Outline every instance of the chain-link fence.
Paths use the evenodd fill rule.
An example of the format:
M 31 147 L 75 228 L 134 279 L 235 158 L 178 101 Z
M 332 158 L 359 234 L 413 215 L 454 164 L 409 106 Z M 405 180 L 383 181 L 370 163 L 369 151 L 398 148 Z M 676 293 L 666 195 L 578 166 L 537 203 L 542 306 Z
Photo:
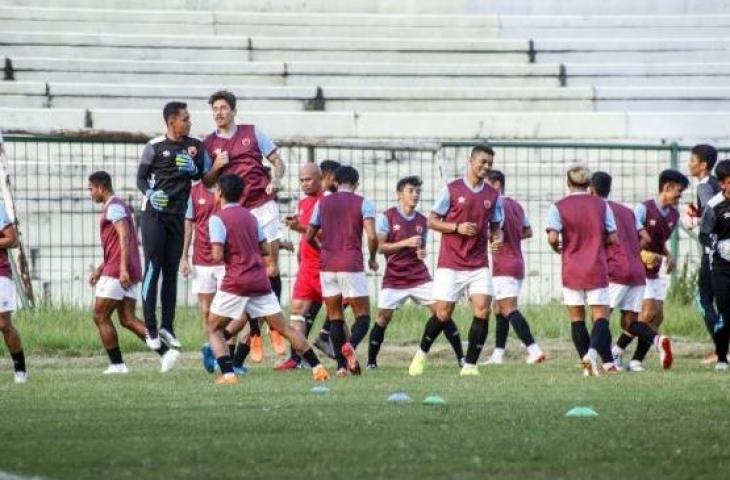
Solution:
M 98 235 L 99 206 L 92 203 L 87 194 L 87 176 L 95 170 L 106 170 L 112 175 L 116 193 L 134 207 L 138 206 L 141 195 L 136 188 L 136 170 L 143 143 L 139 140 L 112 140 L 27 136 L 5 137 L 5 149 L 9 162 L 16 204 L 28 255 L 36 294 L 40 300 L 58 303 L 90 304 L 94 293 L 86 282 L 89 272 L 101 257 Z M 506 173 L 507 194 L 521 202 L 532 222 L 535 237 L 523 243 L 527 265 L 524 300 L 531 303 L 541 303 L 560 297 L 560 267 L 558 257 L 548 248 L 544 236 L 544 221 L 548 206 L 566 193 L 564 170 L 571 164 L 579 162 L 594 170 L 606 170 L 614 176 L 613 199 L 632 205 L 656 195 L 658 173 L 671 165 L 685 171 L 690 148 L 676 145 L 619 145 L 519 142 L 491 142 L 496 154 L 494 167 Z M 395 184 L 402 176 L 419 175 L 424 179 L 421 210 L 428 211 L 444 182 L 462 176 L 470 149 L 476 142 L 461 143 L 287 142 L 280 142 L 281 153 L 288 165 L 284 187 L 279 196 L 282 217 L 294 213 L 298 196 L 297 164 L 332 159 L 356 167 L 361 175 L 359 191 L 383 210 L 395 202 Z M 287 293 L 296 270 L 296 255 L 282 251 L 280 264 Z M 696 242 L 681 232 L 675 245 L 680 257 L 697 258 Z M 181 281 L 180 300 L 182 304 L 194 304 L 188 283 Z M 433 268 L 439 235 L 432 235 L 428 262 Z M 378 295 L 379 276 L 371 276 L 372 295 Z M 685 193 L 684 203 L 694 201 L 694 191 Z M 291 232 L 288 237 L 296 244 L 299 236 Z

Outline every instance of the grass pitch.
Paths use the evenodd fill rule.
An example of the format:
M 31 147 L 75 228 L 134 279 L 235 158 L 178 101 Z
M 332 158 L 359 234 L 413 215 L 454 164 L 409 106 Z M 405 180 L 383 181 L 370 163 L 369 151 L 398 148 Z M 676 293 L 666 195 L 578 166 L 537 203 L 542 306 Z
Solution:
M 55 320 L 77 346 L 55 352 L 49 347 L 55 335 L 54 318 L 19 318 L 18 325 L 30 349 L 31 383 L 19 386 L 10 384 L 10 365 L 5 355 L 0 363 L 0 470 L 20 475 L 76 479 L 310 478 L 518 479 L 721 478 L 730 468 L 726 447 L 730 421 L 730 377 L 699 365 L 697 358 L 708 346 L 698 347 L 691 335 L 676 342 L 680 355 L 673 371 L 660 372 L 655 352 L 647 360 L 649 372 L 582 379 L 571 345 L 559 330 L 552 339 L 545 324 L 534 328 L 551 358 L 545 365 L 523 365 L 523 352 L 512 342 L 508 365 L 481 368 L 481 377 L 460 378 L 450 351 L 441 338 L 424 376 L 413 379 L 407 375 L 407 363 L 413 348 L 410 328 L 420 330 L 421 322 L 411 328 L 405 323 L 389 332 L 380 370 L 355 378 L 330 380 L 328 394 L 314 395 L 309 371 L 273 372 L 274 358 L 253 368 L 238 386 L 220 387 L 199 367 L 197 319 L 180 320 L 187 350 L 180 368 L 166 375 L 158 374 L 158 360 L 150 352 L 126 354 L 132 372 L 126 376 L 107 377 L 100 374 L 106 364 L 90 321 L 80 315 L 57 316 Z M 567 418 L 564 414 L 575 405 L 595 408 L 598 418 Z M 385 401 L 394 392 L 406 392 L 413 400 L 399 405 Z M 440 395 L 447 403 L 441 407 L 420 404 L 428 395 Z M 30 338 L 40 324 L 44 325 L 47 338 Z M 85 322 L 83 337 L 75 339 L 75 322 Z M 127 334 L 123 345 L 137 346 Z

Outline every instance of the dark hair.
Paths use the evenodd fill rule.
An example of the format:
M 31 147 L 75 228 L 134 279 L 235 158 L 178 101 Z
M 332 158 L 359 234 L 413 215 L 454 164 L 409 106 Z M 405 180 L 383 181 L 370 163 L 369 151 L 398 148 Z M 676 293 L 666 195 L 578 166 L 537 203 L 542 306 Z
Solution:
M 492 169 L 487 173 L 487 178 L 489 181 L 496 182 L 494 181 L 499 182 L 503 190 L 505 187 L 505 175 L 500 170 Z
M 220 177 L 218 181 L 220 192 L 225 200 L 230 203 L 239 202 L 242 196 L 244 188 L 244 182 L 242 178 L 237 175 L 231 174 L 225 174 Z
M 723 181 L 730 176 L 730 160 L 721 160 L 717 165 L 715 171 L 718 180 Z
M 591 177 L 591 186 L 597 195 L 604 198 L 608 197 L 611 191 L 612 183 L 612 179 L 611 175 L 606 172 L 600 171 L 596 171 Z
M 325 160 L 320 163 L 319 167 L 322 174 L 334 173 L 341 165 L 339 162 L 332 160 Z
M 687 177 L 679 171 L 671 169 L 666 169 L 660 173 L 659 180 L 659 192 L 661 192 L 666 184 L 671 183 L 675 183 L 681 185 L 685 190 L 689 185 L 689 181 Z
M 178 114 L 182 110 L 187 108 L 187 103 L 177 101 L 173 101 L 166 104 L 163 109 L 163 117 L 166 123 L 174 116 Z
M 354 185 L 358 183 L 359 179 L 359 174 L 357 170 L 353 167 L 348 165 L 344 165 L 339 167 L 335 172 L 335 179 L 336 183 L 341 184 L 349 184 Z
M 699 144 L 694 146 L 691 150 L 691 154 L 697 156 L 700 162 L 706 163 L 708 170 L 711 172 L 717 161 L 718 152 L 715 147 L 707 144 Z
M 419 176 L 409 176 L 401 179 L 397 182 L 396 189 L 397 192 L 401 192 L 404 190 L 405 186 L 409 185 L 413 187 L 421 187 L 423 182 Z
M 495 154 L 494 149 L 493 151 L 492 147 L 487 144 L 479 144 L 475 146 L 474 146 L 471 151 L 470 156 L 474 156 L 476 153 L 480 152 L 488 154 L 494 156 Z
M 236 109 L 236 101 L 237 103 L 236 97 L 233 93 L 225 90 L 221 90 L 213 93 L 209 98 L 208 102 L 211 106 L 218 100 L 224 100 L 229 106 L 231 110 Z
M 92 184 L 99 187 L 104 187 L 108 191 L 113 191 L 112 182 L 111 176 L 105 171 L 97 171 L 88 176 L 88 181 Z

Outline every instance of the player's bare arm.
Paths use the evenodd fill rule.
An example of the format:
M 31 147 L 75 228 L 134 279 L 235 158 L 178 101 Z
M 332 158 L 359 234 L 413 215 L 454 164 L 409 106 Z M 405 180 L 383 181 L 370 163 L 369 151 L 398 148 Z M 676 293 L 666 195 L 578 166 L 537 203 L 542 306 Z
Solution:
M 529 227 L 523 227 L 522 233 L 521 236 L 522 239 L 528 239 L 533 237 L 533 232 L 532 228 L 528 226 Z
M 368 267 L 374 272 L 378 270 L 377 254 L 378 252 L 378 237 L 376 233 L 374 218 L 365 218 L 363 221 L 363 227 L 366 233 L 369 255 Z
M 561 254 L 562 250 L 560 242 L 560 237 L 558 232 L 554 230 L 548 230 L 548 242 L 553 251 Z
M 273 168 L 273 178 L 271 183 L 266 187 L 266 191 L 268 194 L 272 194 L 280 188 L 280 183 L 285 173 L 285 164 L 283 160 L 277 150 L 267 157 Z
M 466 236 L 472 236 L 476 235 L 476 224 L 469 222 L 457 223 L 459 222 L 447 222 L 443 220 L 443 217 L 431 211 L 428 218 L 428 228 L 444 234 L 458 234 Z
M 306 233 L 306 239 L 309 244 L 318 251 L 321 250 L 321 246 L 318 234 L 319 232 L 319 227 L 314 227 L 316 226 L 308 225 Z
M 224 260 L 224 249 L 223 245 L 219 244 L 212 244 L 211 247 L 211 256 L 215 263 L 216 262 L 223 262 Z
M 120 251 L 120 259 L 119 280 L 122 287 L 126 289 L 130 287 L 131 285 L 129 270 L 130 255 L 129 254 L 129 237 L 130 233 L 126 222 L 121 220 L 114 223 L 114 227 L 119 239 Z
M 188 258 L 189 256 L 189 250 L 191 242 L 193 229 L 193 221 L 186 219 L 184 225 L 183 248 L 180 264 L 179 270 L 183 277 L 188 277 L 190 273 L 190 266 Z

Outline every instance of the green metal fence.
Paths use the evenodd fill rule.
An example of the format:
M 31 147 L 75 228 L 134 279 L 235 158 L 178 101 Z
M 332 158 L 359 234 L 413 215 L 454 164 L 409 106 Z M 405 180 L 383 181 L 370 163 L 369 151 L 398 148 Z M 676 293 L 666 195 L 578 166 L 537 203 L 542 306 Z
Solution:
M 94 293 L 86 284 L 89 270 L 102 258 L 98 240 L 98 208 L 88 199 L 85 178 L 94 170 L 105 169 L 112 175 L 117 193 L 136 207 L 142 195 L 136 190 L 136 169 L 144 140 L 95 139 L 30 136 L 6 136 L 4 146 L 9 160 L 17 207 L 28 252 L 37 296 L 46 301 L 90 304 Z M 614 176 L 614 199 L 632 205 L 656 194 L 658 172 L 671 166 L 686 170 L 689 147 L 676 145 L 588 144 L 532 142 L 490 142 L 496 151 L 495 168 L 503 170 L 507 177 L 507 194 L 522 202 L 532 222 L 536 236 L 524 243 L 528 276 L 525 283 L 525 302 L 540 303 L 560 297 L 559 258 L 548 249 L 544 236 L 544 219 L 549 205 L 565 193 L 565 171 L 568 165 L 579 162 L 595 170 L 606 170 Z M 285 186 L 279 197 L 282 216 L 293 213 L 298 196 L 297 165 L 305 162 L 332 159 L 355 166 L 361 173 L 360 191 L 383 210 L 395 201 L 395 182 L 404 175 L 420 175 L 424 180 L 421 209 L 428 210 L 444 182 L 462 176 L 470 148 L 478 142 L 411 143 L 282 141 L 279 148 L 288 165 Z M 681 232 L 673 246 L 681 258 L 697 259 L 697 243 Z M 296 266 L 295 256 L 284 251 L 281 261 L 285 287 L 289 288 Z M 187 282 L 181 282 L 180 303 L 194 304 Z M 434 234 L 428 261 L 433 266 L 438 239 Z M 377 295 L 379 277 L 371 276 L 372 290 Z M 694 191 L 685 193 L 684 203 L 694 201 Z M 298 236 L 290 233 L 290 239 L 296 243 Z

